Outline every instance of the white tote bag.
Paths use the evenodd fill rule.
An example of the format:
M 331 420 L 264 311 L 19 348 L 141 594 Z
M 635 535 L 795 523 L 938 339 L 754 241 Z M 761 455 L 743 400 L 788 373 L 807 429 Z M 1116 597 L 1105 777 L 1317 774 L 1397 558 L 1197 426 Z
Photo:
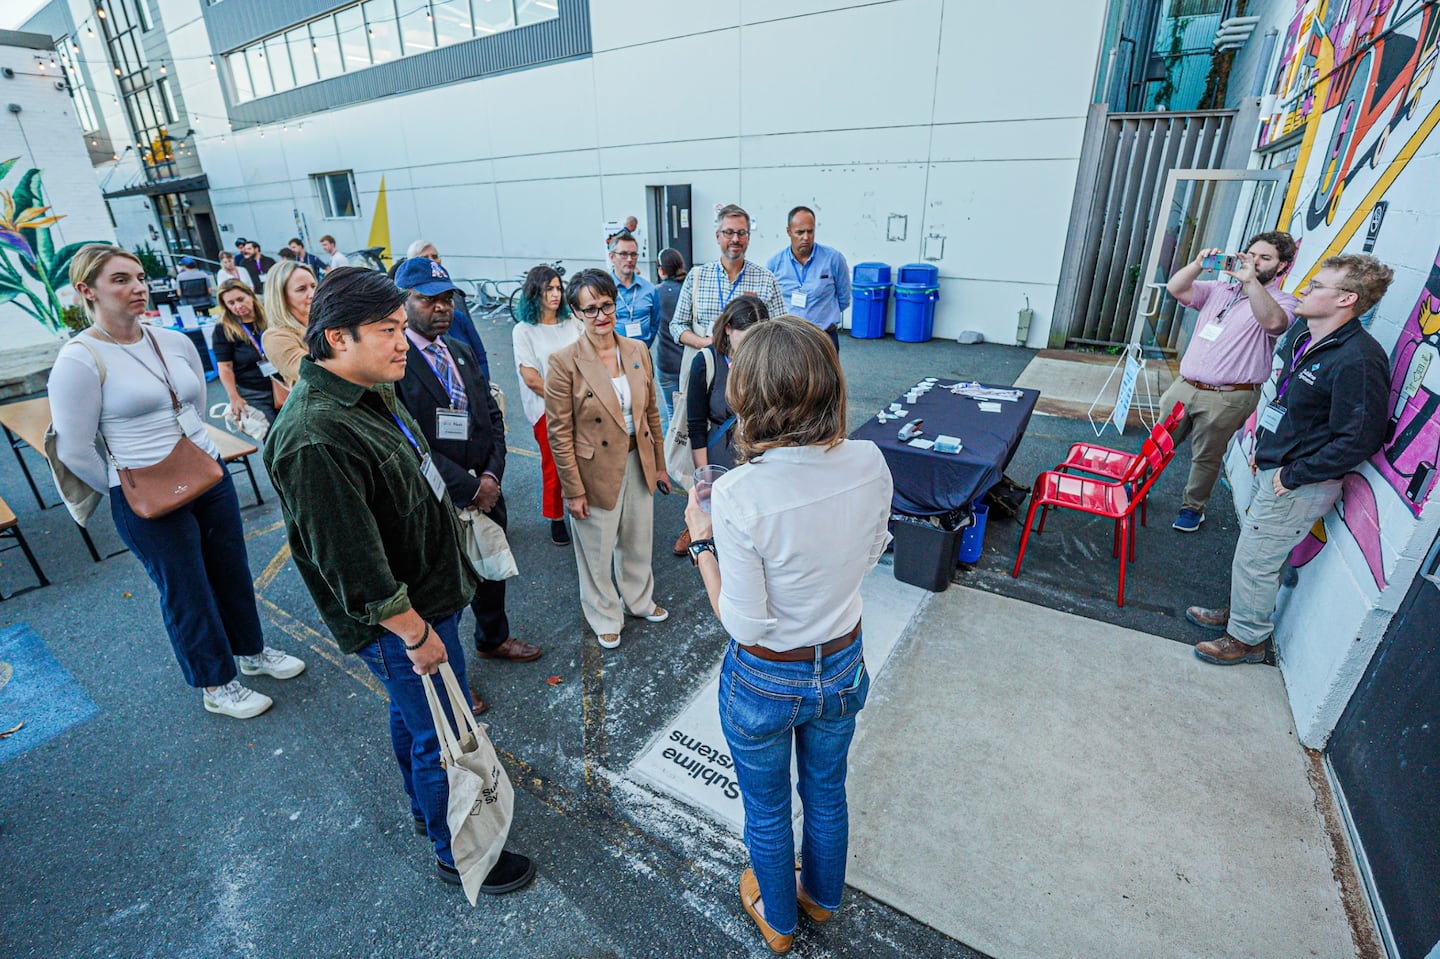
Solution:
M 487 515 L 471 506 L 456 512 L 462 528 L 462 547 L 476 573 L 483 579 L 489 581 L 500 581 L 518 575 L 518 568 L 504 531 Z
M 693 484 L 694 462 L 691 453 L 691 446 L 688 434 L 688 402 L 686 390 L 689 380 L 688 368 L 682 368 L 680 384 L 683 388 L 674 395 L 674 407 L 664 445 L 666 470 L 673 483 L 684 489 L 689 489 Z M 697 354 L 704 357 L 706 366 L 706 380 L 707 390 L 713 383 L 715 374 L 711 351 L 701 349 Z
M 442 663 L 438 669 L 453 713 L 460 727 L 458 735 L 446 717 L 433 681 L 425 679 L 423 684 L 440 742 L 440 751 L 449 789 L 447 821 L 451 835 L 451 851 L 467 897 L 473 906 L 481 893 L 480 888 L 503 851 L 513 816 L 514 795 L 512 786 L 483 725 L 478 723 L 449 663 Z

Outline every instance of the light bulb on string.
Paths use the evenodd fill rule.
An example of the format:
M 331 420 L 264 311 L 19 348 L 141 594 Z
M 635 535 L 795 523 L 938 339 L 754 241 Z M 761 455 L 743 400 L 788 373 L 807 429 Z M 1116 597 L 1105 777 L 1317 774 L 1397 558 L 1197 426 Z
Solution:
M 163 76 L 168 74 L 168 68 L 163 62 L 160 66 L 160 72 Z
M 209 66 L 212 71 L 216 70 L 216 66 L 215 62 L 212 57 L 209 61 Z
M 102 8 L 97 8 L 97 16 L 102 20 L 106 19 L 106 11 Z
M 93 29 L 87 25 L 87 35 L 93 38 L 95 35 Z

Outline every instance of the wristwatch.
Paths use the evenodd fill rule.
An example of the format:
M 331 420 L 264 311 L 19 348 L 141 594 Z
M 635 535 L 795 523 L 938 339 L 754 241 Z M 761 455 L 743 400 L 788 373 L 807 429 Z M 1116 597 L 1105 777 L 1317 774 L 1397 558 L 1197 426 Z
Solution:
M 692 564 L 698 566 L 699 557 L 703 552 L 708 552 L 714 555 L 718 558 L 718 552 L 714 543 L 713 539 L 700 539 L 698 540 L 692 540 L 688 548 L 688 553 L 691 560 Z

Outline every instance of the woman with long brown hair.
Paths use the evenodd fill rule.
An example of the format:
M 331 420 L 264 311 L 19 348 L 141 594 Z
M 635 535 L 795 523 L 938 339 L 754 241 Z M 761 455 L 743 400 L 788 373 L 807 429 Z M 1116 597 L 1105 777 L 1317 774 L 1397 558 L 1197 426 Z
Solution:
M 257 410 L 270 424 L 277 414 L 271 377 L 277 375 L 276 367 L 265 357 L 262 340 L 266 325 L 263 309 L 250 287 L 239 280 L 229 279 L 221 285 L 218 296 L 221 315 L 211 334 L 211 344 L 219 378 L 226 392 L 234 419 L 240 422 L 243 411 L 248 407 Z
M 70 279 L 94 325 L 61 349 L 50 375 L 49 392 L 58 459 L 95 491 L 108 491 L 117 532 L 158 587 L 165 628 L 187 683 L 203 690 L 203 706 L 208 711 L 243 719 L 261 714 L 273 704 L 270 698 L 239 684 L 236 665 L 243 674 L 288 679 L 305 670 L 303 661 L 264 645 L 236 492 L 229 472 L 221 467 L 222 480 L 198 497 L 163 515 L 142 518 L 130 505 L 120 486 L 119 470 L 142 470 L 165 461 L 185 438 L 218 461 L 219 453 L 197 410 L 204 408 L 206 384 L 200 358 L 192 342 L 180 332 L 140 324 L 149 299 L 145 272 L 135 255 L 119 247 L 96 244 L 84 246 L 71 261 Z

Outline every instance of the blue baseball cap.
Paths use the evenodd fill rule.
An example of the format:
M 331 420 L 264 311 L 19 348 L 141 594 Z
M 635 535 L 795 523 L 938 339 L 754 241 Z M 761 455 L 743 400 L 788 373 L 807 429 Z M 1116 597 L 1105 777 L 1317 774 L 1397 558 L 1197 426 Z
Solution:
M 447 291 L 459 291 L 459 287 L 452 282 L 448 273 L 441 264 L 426 257 L 413 257 L 403 262 L 396 274 L 394 282 L 400 288 L 417 292 L 426 296 L 434 296 Z
M 178 259 L 179 265 L 188 267 L 195 266 L 198 262 L 192 257 L 188 256 L 184 256 Z

